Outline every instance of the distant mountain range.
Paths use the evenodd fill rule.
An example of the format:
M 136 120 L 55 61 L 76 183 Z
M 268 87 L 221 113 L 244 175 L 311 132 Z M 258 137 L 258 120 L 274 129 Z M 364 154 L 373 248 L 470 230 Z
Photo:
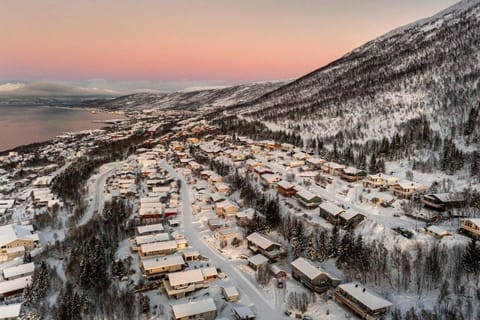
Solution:
M 95 107 L 112 110 L 123 109 L 169 109 L 173 108 L 191 110 L 205 109 L 209 110 L 222 108 L 247 102 L 263 95 L 282 86 L 286 82 L 265 82 L 263 83 L 257 83 L 224 87 L 204 88 L 191 88 L 176 92 L 164 93 L 147 92 L 128 95 L 119 97 L 114 99 L 88 101 L 80 105 L 86 107 Z

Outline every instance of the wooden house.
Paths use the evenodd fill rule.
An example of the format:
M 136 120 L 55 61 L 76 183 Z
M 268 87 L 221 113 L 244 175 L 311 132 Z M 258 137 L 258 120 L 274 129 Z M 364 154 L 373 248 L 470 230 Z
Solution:
M 31 262 L 29 263 L 23 264 L 16 266 L 14 266 L 3 269 L 3 278 L 6 280 L 11 280 L 27 276 L 29 276 L 33 275 L 35 268 L 34 264 L 35 263 Z
M 319 158 L 314 157 L 310 157 L 306 159 L 306 165 L 310 168 L 316 170 L 321 169 L 322 165 L 327 162 L 326 161 L 326 160 Z
M 255 253 L 260 253 L 271 261 L 275 261 L 282 257 L 287 253 L 285 249 L 278 243 L 272 241 L 263 235 L 257 232 L 255 232 L 247 236 L 248 246 L 251 251 Z
M 300 187 L 297 191 L 296 195 L 295 195 L 298 202 L 304 207 L 310 209 L 318 207 L 319 205 L 322 201 L 321 197 L 305 189 L 301 188 Z
M 215 206 L 215 211 L 218 216 L 227 218 L 230 217 L 234 217 L 236 213 L 239 209 L 239 207 L 230 201 L 228 200 L 224 200 L 224 201 L 216 203 Z
M 338 223 L 339 221 L 339 217 L 341 213 L 345 212 L 345 209 L 338 206 L 333 203 L 328 201 L 324 201 L 320 206 L 320 216 L 324 218 L 334 224 Z
M 238 306 L 234 306 L 232 310 L 233 310 L 233 316 L 235 320 L 252 320 L 256 319 L 256 315 L 252 310 L 251 308 L 247 306 L 240 305 Z
M 340 175 L 345 167 L 344 165 L 339 164 L 335 162 L 326 162 L 321 166 L 322 171 L 331 175 L 336 175 L 336 176 Z
M 248 266 L 250 266 L 253 270 L 257 271 L 263 268 L 267 267 L 269 261 L 270 260 L 261 254 L 256 254 L 256 255 L 249 257 L 247 261 Z
M 141 260 L 141 266 L 143 272 L 147 278 L 156 278 L 168 273 L 180 271 L 185 267 L 185 262 L 181 255 L 171 255 L 170 256 L 160 257 Z
M 33 225 L 27 225 L 9 224 L 7 225 L 0 226 L 0 262 L 10 260 L 15 257 L 26 252 L 28 252 L 38 247 L 39 243 L 39 239 L 38 234 L 33 233 Z
M 474 239 L 480 240 L 480 218 L 471 218 L 469 219 L 464 219 L 460 227 L 460 232 L 464 233 L 465 234 Z
M 295 195 L 297 192 L 295 188 L 295 185 L 284 180 L 283 180 L 277 183 L 277 191 L 281 194 L 286 197 L 289 197 Z
M 370 320 L 385 315 L 388 311 L 392 304 L 388 301 L 372 293 L 368 290 L 357 283 L 346 283 L 338 286 L 334 293 L 334 297 L 335 301 L 340 302 L 355 313 L 362 319 L 366 319 Z
M 364 181 L 363 182 L 364 187 L 371 188 L 388 188 L 399 182 L 398 178 L 380 173 L 373 175 L 368 175 Z
M 421 200 L 425 207 L 436 210 L 441 210 L 441 211 L 459 207 L 463 205 L 465 201 L 463 194 L 459 193 L 440 193 L 438 194 L 432 194 L 424 195 Z
M 424 194 L 427 189 L 426 185 L 416 183 L 411 181 L 403 181 L 405 182 L 401 182 L 394 184 L 391 188 L 391 189 L 394 195 L 400 198 L 410 198 L 418 194 Z
M 341 170 L 340 177 L 344 180 L 349 182 L 353 182 L 361 180 L 365 178 L 367 174 L 366 171 L 354 168 L 355 167 L 348 167 Z
M 190 320 L 194 319 L 201 320 L 212 320 L 216 319 L 217 311 L 214 300 L 211 298 L 207 298 L 207 299 L 192 301 L 175 305 L 171 305 L 171 320 Z
M 20 315 L 22 310 L 22 303 L 11 303 L 13 304 L 4 305 L 0 305 L 0 320 L 15 320 L 20 319 Z
M 31 285 L 32 277 L 33 276 L 24 276 L 26 277 L 22 277 L 11 280 L 4 281 L 0 282 L 0 300 L 4 299 L 11 296 L 21 293 L 30 283 Z
M 238 291 L 235 286 L 231 286 L 229 287 L 222 287 L 222 294 L 227 302 L 237 302 L 239 299 L 240 295 Z
M 318 293 L 323 293 L 332 288 L 336 287 L 340 282 L 340 280 L 332 276 L 317 266 L 311 261 L 307 259 L 300 257 L 291 263 L 292 269 L 292 277 L 298 281 L 311 290 Z
M 147 258 L 159 256 L 163 256 L 175 253 L 178 249 L 178 245 L 176 240 L 169 240 L 171 241 L 166 241 L 149 243 L 140 245 L 140 247 L 138 252 L 141 259 L 145 259 Z
M 421 228 L 420 231 L 421 232 L 428 234 L 438 239 L 440 239 L 447 236 L 451 236 L 452 234 L 449 232 L 441 228 L 434 225 L 432 225 L 425 228 Z

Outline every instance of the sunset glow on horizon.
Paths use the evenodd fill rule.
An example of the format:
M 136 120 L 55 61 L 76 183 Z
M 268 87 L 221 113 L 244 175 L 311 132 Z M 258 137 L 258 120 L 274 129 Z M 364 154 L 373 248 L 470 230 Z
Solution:
M 435 13 L 457 1 L 448 0 L 402 1 L 375 1 L 363 2 L 351 0 L 305 1 L 152 1 L 116 1 L 111 0 L 95 1 L 27 1 L 5 0 L 0 3 L 0 81 L 49 79 L 72 81 L 96 78 L 114 80 L 176 81 L 181 80 L 209 81 L 218 80 L 235 82 L 286 79 L 298 77 L 332 61 L 358 46 L 394 28 Z

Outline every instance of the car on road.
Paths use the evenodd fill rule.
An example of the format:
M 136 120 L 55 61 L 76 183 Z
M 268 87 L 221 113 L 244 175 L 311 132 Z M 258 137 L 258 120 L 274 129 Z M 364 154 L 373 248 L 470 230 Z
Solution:
M 403 236 L 409 239 L 411 239 L 413 236 L 414 235 L 413 232 L 410 231 L 405 228 L 401 227 L 396 227 L 391 229 Z

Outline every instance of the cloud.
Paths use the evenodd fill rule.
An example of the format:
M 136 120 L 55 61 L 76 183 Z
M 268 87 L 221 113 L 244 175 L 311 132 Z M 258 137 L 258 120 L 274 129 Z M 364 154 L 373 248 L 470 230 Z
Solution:
M 76 86 L 71 84 L 42 81 L 43 82 L 25 83 L 6 83 L 0 85 L 0 95 L 5 96 L 40 96 L 38 97 L 47 96 L 51 97 L 54 96 L 90 96 L 105 95 L 110 96 L 119 95 L 120 93 L 114 90 L 101 88 Z

